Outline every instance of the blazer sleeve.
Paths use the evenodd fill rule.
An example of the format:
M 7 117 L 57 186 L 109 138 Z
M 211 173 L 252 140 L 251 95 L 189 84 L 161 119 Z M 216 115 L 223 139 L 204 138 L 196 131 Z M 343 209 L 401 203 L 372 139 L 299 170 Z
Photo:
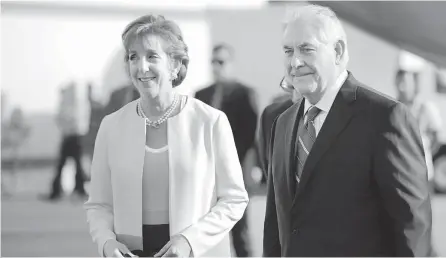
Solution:
M 272 162 L 268 162 L 268 167 L 267 193 L 266 202 L 266 207 L 264 223 L 263 246 L 263 257 L 281 257 L 281 246 L 279 236 L 278 222 L 277 215 L 277 211 L 275 202 L 275 198 L 274 179 L 272 171 Z M 274 141 L 276 122 L 277 124 L 277 118 L 273 121 L 272 130 L 272 134 L 269 147 L 267 151 L 271 161 L 272 159 L 272 152 Z
M 241 166 L 238 157 L 230 125 L 226 115 L 219 111 L 219 115 L 213 127 L 212 141 L 215 163 L 217 203 L 206 215 L 186 229 L 181 233 L 188 241 L 191 247 L 193 256 L 197 257 L 201 256 L 221 241 L 226 236 L 236 223 L 243 215 L 248 203 L 248 195 L 244 185 Z
M 431 246 L 431 233 L 432 217 L 431 206 L 427 176 L 427 171 L 421 139 L 418 127 L 414 119 L 403 105 L 399 103 L 391 107 L 384 120 L 375 141 L 373 171 L 384 206 L 392 220 L 393 228 L 393 241 L 395 248 L 395 256 L 430 256 Z
M 87 202 L 84 205 L 87 215 L 87 219 L 93 241 L 97 244 L 99 254 L 104 256 L 103 248 L 106 241 L 110 239 L 116 239 L 116 236 L 114 232 L 113 202 L 111 182 L 111 177 L 107 154 L 107 129 L 109 125 L 108 116 L 106 116 L 102 121 L 96 138 L 93 158 L 91 168 L 91 176 L 89 198 Z

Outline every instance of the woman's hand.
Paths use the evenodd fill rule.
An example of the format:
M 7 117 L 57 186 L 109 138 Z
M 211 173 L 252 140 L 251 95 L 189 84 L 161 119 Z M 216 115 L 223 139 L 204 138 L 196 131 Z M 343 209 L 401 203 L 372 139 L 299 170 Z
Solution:
M 116 240 L 112 239 L 108 240 L 107 240 L 104 246 L 104 255 L 107 257 L 125 257 L 125 254 L 127 254 L 131 257 L 138 257 L 134 255 L 133 255 L 125 245 L 121 243 Z
M 185 237 L 181 235 L 176 235 L 172 237 L 172 239 L 153 257 L 189 257 L 191 253 L 191 247 L 189 243 Z

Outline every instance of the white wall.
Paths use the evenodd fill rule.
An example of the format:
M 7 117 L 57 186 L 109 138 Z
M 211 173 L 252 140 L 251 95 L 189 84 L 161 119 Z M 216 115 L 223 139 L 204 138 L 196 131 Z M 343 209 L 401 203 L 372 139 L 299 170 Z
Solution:
M 73 13 L 68 11 L 52 12 L 9 12 L 7 8 L 2 12 L 1 35 L 2 66 L 1 71 L 1 86 L 7 93 L 11 104 L 20 106 L 28 113 L 55 112 L 57 106 L 58 90 L 61 85 L 71 80 L 75 80 L 84 88 L 88 81 L 92 81 L 97 89 L 97 93 L 103 93 L 106 97 L 109 90 L 126 84 L 126 78 L 123 68 L 123 63 L 121 41 L 121 33 L 127 23 L 138 16 L 130 14 L 124 15 L 114 15 Z M 191 93 L 196 85 L 200 85 L 209 81 L 208 65 L 210 48 L 207 24 L 199 15 L 196 19 L 168 17 L 178 22 L 190 47 L 190 68 L 183 86 L 178 89 L 186 93 Z M 82 94 L 86 97 L 84 89 Z
M 398 69 L 397 65 L 399 50 L 397 47 L 377 37 L 358 28 L 351 24 L 344 21 L 343 23 L 347 36 L 348 45 L 350 60 L 348 68 L 356 78 L 363 83 L 381 92 L 393 97 L 396 97 L 396 90 L 394 83 L 395 73 Z

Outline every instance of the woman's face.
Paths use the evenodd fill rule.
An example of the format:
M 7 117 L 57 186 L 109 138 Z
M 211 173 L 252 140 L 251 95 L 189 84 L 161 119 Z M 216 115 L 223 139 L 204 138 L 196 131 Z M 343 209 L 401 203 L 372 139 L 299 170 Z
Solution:
M 165 41 L 157 35 L 149 35 L 145 36 L 137 37 L 134 41 L 130 43 L 128 50 L 128 67 L 131 80 L 142 96 L 147 96 L 152 98 L 156 98 L 161 94 L 171 91 L 172 87 L 172 73 L 177 74 L 177 72 L 174 68 L 174 63 L 164 50 L 165 48 Z

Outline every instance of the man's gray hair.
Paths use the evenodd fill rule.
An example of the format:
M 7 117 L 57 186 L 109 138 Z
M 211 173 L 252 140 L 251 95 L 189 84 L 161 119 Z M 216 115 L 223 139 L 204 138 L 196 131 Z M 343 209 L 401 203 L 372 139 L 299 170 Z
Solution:
M 283 21 L 283 31 L 287 28 L 289 24 L 294 22 L 297 20 L 304 20 L 317 22 L 321 22 L 321 38 L 325 43 L 332 42 L 336 42 L 337 40 L 341 40 L 345 42 L 345 49 L 343 59 L 345 65 L 348 61 L 349 57 L 348 54 L 347 43 L 347 39 L 345 31 L 340 21 L 335 13 L 331 8 L 323 6 L 311 4 L 303 5 L 289 9 L 287 11 L 285 17 Z

